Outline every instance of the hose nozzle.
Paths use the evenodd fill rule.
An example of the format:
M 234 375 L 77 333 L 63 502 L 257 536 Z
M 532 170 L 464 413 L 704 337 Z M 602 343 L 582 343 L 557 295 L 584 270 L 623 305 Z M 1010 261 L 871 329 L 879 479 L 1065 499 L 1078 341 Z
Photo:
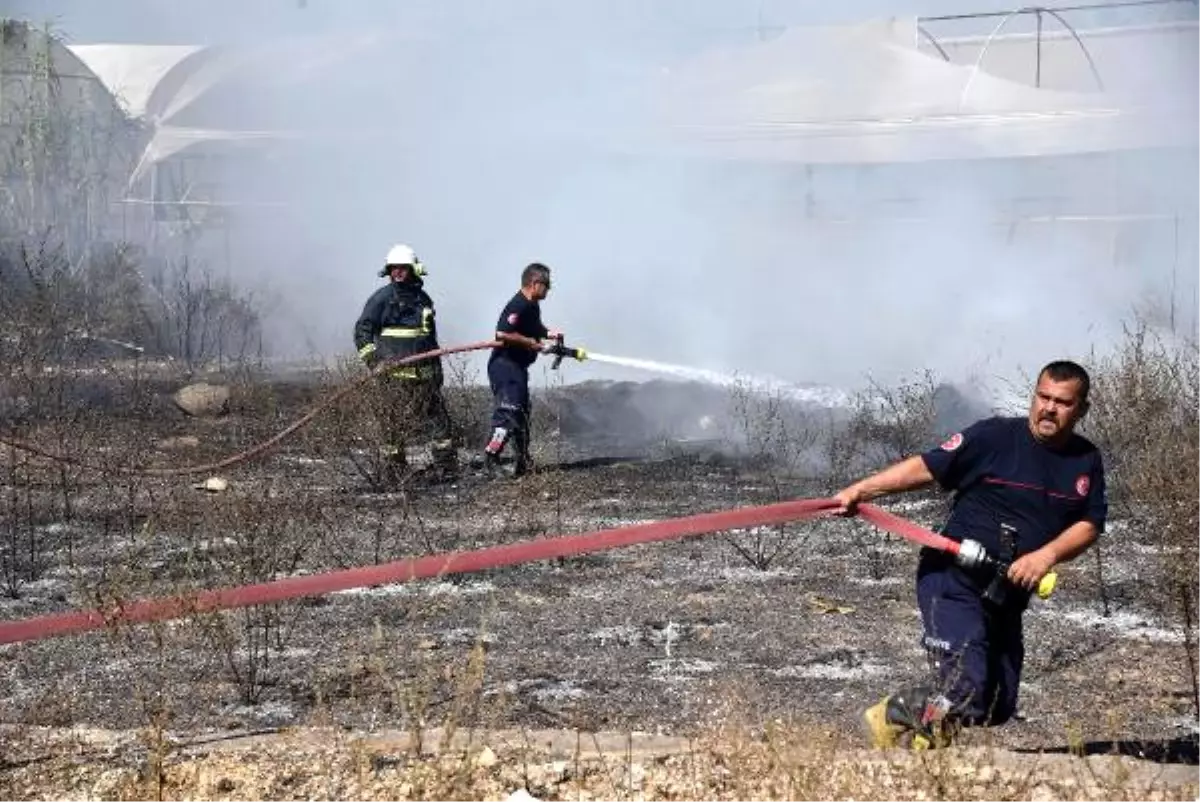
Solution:
M 991 556 L 979 542 L 971 539 L 965 539 L 960 544 L 955 556 L 956 563 L 963 568 L 970 569 L 988 568 L 995 572 L 998 578 L 1003 580 L 1007 573 L 1010 563 L 1005 563 Z M 1035 594 L 1042 600 L 1048 599 L 1055 589 L 1057 581 L 1057 574 L 1051 570 L 1042 578 L 1035 589 Z
M 547 353 L 553 354 L 555 358 L 551 365 L 551 369 L 558 369 L 563 359 L 567 357 L 582 361 L 586 360 L 588 355 L 585 349 L 565 346 L 561 337 L 557 337 L 554 344 Z

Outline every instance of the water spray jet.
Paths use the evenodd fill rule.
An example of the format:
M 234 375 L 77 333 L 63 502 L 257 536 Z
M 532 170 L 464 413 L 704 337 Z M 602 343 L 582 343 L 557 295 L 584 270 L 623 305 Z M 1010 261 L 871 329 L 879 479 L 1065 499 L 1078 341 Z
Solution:
M 652 360 L 589 352 L 585 355 L 591 361 L 664 374 L 684 380 L 696 381 L 732 389 L 740 389 L 763 395 L 774 395 L 797 402 L 814 403 L 826 406 L 847 406 L 850 402 L 850 397 L 845 391 L 827 387 L 804 387 L 775 378 L 738 374 L 727 374 L 708 369 L 661 362 Z

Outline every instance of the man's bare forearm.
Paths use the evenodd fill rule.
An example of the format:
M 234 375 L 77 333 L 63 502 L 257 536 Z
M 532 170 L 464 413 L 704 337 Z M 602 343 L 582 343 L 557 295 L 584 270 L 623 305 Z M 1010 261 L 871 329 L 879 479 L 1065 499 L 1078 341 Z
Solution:
M 921 456 L 913 456 L 892 465 L 853 484 L 846 490 L 854 495 L 857 501 L 867 501 L 885 494 L 921 488 L 935 480 Z
M 1057 564 L 1071 560 L 1085 552 L 1098 536 L 1099 530 L 1091 521 L 1082 521 L 1070 526 L 1044 546 L 1017 559 L 1010 567 L 1007 573 L 1008 578 L 1016 584 L 1029 590 L 1033 590 L 1045 575 Z
M 502 342 L 531 350 L 540 350 L 540 343 L 535 339 L 513 332 L 498 332 L 496 334 L 496 338 Z
M 1085 552 L 1096 540 L 1099 534 L 1097 526 L 1089 521 L 1081 521 L 1070 526 L 1051 541 L 1042 547 L 1053 560 L 1055 564 L 1066 562 L 1072 560 Z

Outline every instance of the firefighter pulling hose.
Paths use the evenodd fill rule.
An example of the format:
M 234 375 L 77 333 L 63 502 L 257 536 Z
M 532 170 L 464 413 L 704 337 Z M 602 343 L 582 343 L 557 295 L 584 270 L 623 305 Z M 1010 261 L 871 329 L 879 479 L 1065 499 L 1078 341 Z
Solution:
M 1055 584 L 1054 566 L 1082 555 L 1104 530 L 1108 510 L 1103 463 L 1097 447 L 1073 431 L 1089 408 L 1090 377 L 1082 365 L 1060 359 L 1042 367 L 1025 417 L 989 417 L 946 439 L 940 446 L 900 461 L 845 488 L 834 496 L 845 514 L 854 514 L 861 503 L 884 495 L 936 484 L 956 494 L 944 532 L 922 550 L 915 587 L 924 630 L 922 641 L 932 671 L 928 684 L 892 692 L 863 713 L 870 740 L 878 747 L 905 745 L 922 748 L 949 744 L 960 727 L 1001 725 L 1015 715 L 1025 650 L 1022 617 L 1032 595 L 1048 596 Z

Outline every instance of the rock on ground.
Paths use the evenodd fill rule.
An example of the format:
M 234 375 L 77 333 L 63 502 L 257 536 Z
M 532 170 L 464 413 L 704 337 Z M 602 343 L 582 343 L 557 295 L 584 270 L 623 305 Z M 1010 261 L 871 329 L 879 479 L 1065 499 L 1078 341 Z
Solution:
M 187 414 L 196 417 L 212 417 L 225 414 L 229 409 L 230 389 L 224 385 L 217 385 L 201 382 L 188 385 L 181 388 L 173 395 L 172 399 L 177 406 Z

